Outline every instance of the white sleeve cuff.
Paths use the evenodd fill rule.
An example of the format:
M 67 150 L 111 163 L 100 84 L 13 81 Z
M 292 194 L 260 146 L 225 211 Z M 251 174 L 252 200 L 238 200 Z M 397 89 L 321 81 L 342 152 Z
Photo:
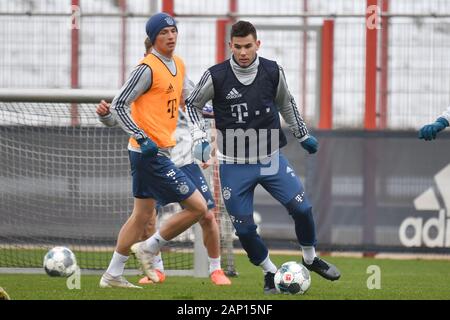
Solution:
M 308 139 L 310 137 L 308 134 L 300 138 L 298 138 L 298 142 L 300 143 Z

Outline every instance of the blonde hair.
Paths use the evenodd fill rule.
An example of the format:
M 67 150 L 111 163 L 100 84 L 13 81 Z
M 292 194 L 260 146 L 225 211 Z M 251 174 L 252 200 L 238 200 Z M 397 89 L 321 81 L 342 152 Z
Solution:
M 151 40 L 147 37 L 144 42 L 145 48 L 145 53 L 148 54 L 149 54 L 152 48 L 152 44 Z

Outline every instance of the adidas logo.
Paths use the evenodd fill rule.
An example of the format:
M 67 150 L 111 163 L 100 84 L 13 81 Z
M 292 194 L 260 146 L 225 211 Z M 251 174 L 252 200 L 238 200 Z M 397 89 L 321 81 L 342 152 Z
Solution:
M 166 90 L 166 94 L 170 94 L 170 93 L 174 92 L 174 88 L 173 88 L 172 84 L 170 84 L 168 89 Z
M 226 99 L 234 99 L 242 97 L 242 93 L 241 95 L 234 87 L 228 94 L 226 97 Z
M 450 164 L 435 175 L 434 180 L 434 185 L 417 197 L 414 201 L 414 205 L 416 210 L 427 212 L 427 216 L 430 213 L 438 213 L 437 217 L 425 218 L 415 216 L 407 217 L 401 224 L 399 230 L 399 238 L 401 243 L 407 247 L 450 247 L 450 194 L 448 191 L 450 187 Z
M 295 174 L 293 169 L 288 166 L 286 170 L 286 173 L 292 175 L 290 176 L 295 177 Z

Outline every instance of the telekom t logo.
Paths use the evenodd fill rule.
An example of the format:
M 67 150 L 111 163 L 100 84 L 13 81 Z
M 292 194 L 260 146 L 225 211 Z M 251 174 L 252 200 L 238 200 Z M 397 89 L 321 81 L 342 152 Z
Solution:
M 177 102 L 176 104 L 177 100 L 178 99 L 171 99 L 173 100 L 169 100 L 167 106 L 168 110 L 167 113 L 171 114 L 171 119 L 174 118 L 174 114 L 176 110 Z
M 404 220 L 400 226 L 399 231 L 399 237 L 402 244 L 408 247 L 416 247 L 424 245 L 427 247 L 450 247 L 450 164 L 435 175 L 434 180 L 434 185 L 428 189 L 414 200 L 414 205 L 416 210 L 425 211 L 431 211 L 438 212 L 438 217 L 433 217 L 426 220 L 420 217 L 409 217 Z M 414 234 L 406 231 L 414 228 Z M 436 230 L 431 235 L 430 231 L 434 229 Z
M 237 120 L 236 123 L 246 123 L 246 121 L 242 121 L 244 117 L 248 117 L 248 108 L 247 103 L 241 103 L 239 104 L 231 105 L 232 116 L 238 118 L 238 122 Z M 245 110 L 245 111 L 243 110 L 244 108 Z M 237 112 L 234 111 L 236 110 Z

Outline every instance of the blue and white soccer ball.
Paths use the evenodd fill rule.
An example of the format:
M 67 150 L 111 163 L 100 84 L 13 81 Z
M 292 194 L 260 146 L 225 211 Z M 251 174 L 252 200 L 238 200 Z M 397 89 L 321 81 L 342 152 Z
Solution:
M 66 247 L 59 246 L 55 247 L 48 251 L 44 258 L 43 266 L 46 272 L 49 276 L 56 277 L 68 277 L 72 275 L 76 271 L 77 265 L 76 258 L 74 254 L 70 249 Z
M 305 266 L 293 261 L 283 263 L 277 271 L 274 278 L 276 288 L 278 292 L 288 294 L 304 294 L 309 288 L 311 284 L 311 279 L 309 271 Z

